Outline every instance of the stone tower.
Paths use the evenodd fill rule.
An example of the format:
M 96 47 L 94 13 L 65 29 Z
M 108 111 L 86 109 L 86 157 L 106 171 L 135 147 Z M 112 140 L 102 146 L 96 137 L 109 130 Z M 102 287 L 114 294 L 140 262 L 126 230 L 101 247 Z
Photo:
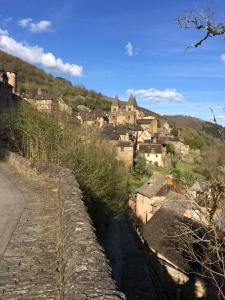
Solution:
M 126 111 L 136 111 L 137 109 L 137 104 L 136 99 L 132 94 L 129 98 L 129 99 L 126 105 Z
M 120 107 L 120 103 L 118 98 L 116 98 L 112 101 L 111 108 L 111 112 L 119 112 Z
M 9 83 L 12 87 L 12 91 L 15 95 L 16 92 L 17 86 L 16 76 L 16 73 L 12 72 L 7 72 L 8 80 L 8 85 Z

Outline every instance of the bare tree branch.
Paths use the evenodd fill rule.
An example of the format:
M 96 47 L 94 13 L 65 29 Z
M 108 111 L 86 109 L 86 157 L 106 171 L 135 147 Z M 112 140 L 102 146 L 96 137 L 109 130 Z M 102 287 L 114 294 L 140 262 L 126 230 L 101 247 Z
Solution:
M 204 36 L 198 41 L 193 44 L 188 46 L 187 49 L 192 47 L 196 48 L 202 45 L 208 38 L 218 36 L 225 36 L 225 18 L 220 22 L 216 23 L 214 20 L 214 14 L 212 8 L 207 8 L 209 9 L 202 9 L 198 11 L 192 11 L 187 13 L 183 16 L 179 16 L 177 17 L 177 21 L 180 27 L 184 29 L 189 29 L 204 30 L 205 32 Z

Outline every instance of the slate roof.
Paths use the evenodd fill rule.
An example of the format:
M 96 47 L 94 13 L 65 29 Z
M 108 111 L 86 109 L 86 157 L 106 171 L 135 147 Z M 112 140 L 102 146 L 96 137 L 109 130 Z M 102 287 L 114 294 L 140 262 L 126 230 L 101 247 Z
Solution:
M 176 199 L 172 199 L 163 203 L 163 207 L 169 210 L 171 210 L 181 215 L 183 215 L 187 210 L 191 210 L 196 211 L 196 210 L 200 211 L 201 209 L 198 205 L 198 204 L 193 201 L 185 199 L 186 200 Z
M 161 154 L 162 152 L 162 145 L 160 144 L 152 144 L 146 143 L 148 144 L 140 144 L 139 149 L 140 152 L 144 153 L 148 153 Z
M 135 124 L 127 124 L 114 126 L 113 124 L 108 124 L 103 128 L 102 133 L 102 134 L 108 137 L 113 140 L 118 140 L 120 136 L 121 135 L 125 135 L 130 132 L 135 131 L 143 131 L 143 129 L 139 126 Z
M 196 228 L 200 227 L 199 223 L 194 222 L 190 219 L 182 216 L 172 211 L 165 208 L 160 208 L 153 216 L 147 224 L 142 227 L 141 231 L 143 236 L 149 247 L 166 258 L 168 260 L 178 267 L 181 271 L 188 271 L 189 268 L 185 259 L 182 249 L 182 242 L 179 238 L 181 223 Z
M 137 124 L 141 124 L 139 125 L 143 124 L 144 125 L 151 124 L 153 120 L 151 119 L 137 119 Z
M 127 106 L 132 105 L 135 107 L 138 107 L 137 104 L 135 96 L 131 95 L 130 96 L 128 100 L 127 105 Z
M 130 141 L 119 141 L 117 144 L 117 146 L 122 147 L 126 147 L 124 148 L 128 147 L 132 147 L 133 149 L 133 143 Z
M 111 140 L 118 140 L 120 136 L 120 135 L 117 131 L 115 127 L 111 124 L 107 124 L 106 127 L 105 125 L 101 133 L 102 135 L 110 139 Z
M 150 198 L 157 195 L 157 193 L 161 190 L 165 183 L 167 178 L 166 176 L 159 174 L 153 174 L 145 184 L 140 187 L 137 191 L 137 193 L 138 193 L 149 198 Z

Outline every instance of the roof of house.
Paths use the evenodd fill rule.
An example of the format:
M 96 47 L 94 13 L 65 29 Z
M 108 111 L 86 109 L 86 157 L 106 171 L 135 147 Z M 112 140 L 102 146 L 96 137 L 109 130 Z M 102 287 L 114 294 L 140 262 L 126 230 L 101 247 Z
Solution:
M 148 144 L 140 144 L 139 149 L 140 152 L 144 153 L 148 153 L 161 154 L 162 152 L 162 145 L 160 144 L 152 144 L 146 143 Z
M 150 198 L 157 195 L 157 194 L 161 189 L 166 182 L 167 176 L 166 176 L 159 174 L 153 174 L 145 184 L 140 187 L 137 191 L 137 193 L 142 194 L 142 195 L 147 197 Z
M 118 140 L 120 136 L 121 135 L 117 132 L 116 127 L 115 127 L 111 124 L 107 124 L 107 125 L 103 127 L 103 129 L 101 133 L 103 136 L 107 137 L 112 140 Z
M 112 124 L 108 124 L 103 128 L 102 133 L 102 134 L 110 138 L 110 139 L 117 140 L 119 139 L 120 135 L 125 135 L 133 131 L 143 131 L 143 129 L 139 126 L 135 124 L 123 124 L 115 126 Z
M 198 224 L 190 219 L 182 216 L 173 211 L 167 209 L 162 207 L 156 212 L 147 224 L 142 227 L 141 231 L 143 236 L 149 247 L 155 251 L 160 254 L 176 266 L 183 271 L 187 271 L 189 268 L 186 260 L 183 254 L 183 243 L 181 239 L 179 239 L 179 234 L 181 234 L 181 228 L 182 224 L 186 224 L 192 227 L 197 228 Z
M 116 145 L 118 147 L 122 147 L 129 148 L 127 147 L 131 148 L 129 147 L 133 148 L 134 146 L 132 142 L 130 141 L 118 141 Z
M 151 124 L 153 120 L 151 119 L 137 119 L 137 124 L 143 124 L 141 125 L 145 124 L 143 125 Z
M 131 106 L 134 105 L 132 106 L 137 107 L 137 102 L 135 96 L 131 95 L 130 96 L 128 100 L 127 105 L 128 107 L 129 105 Z
M 163 207 L 169 210 L 171 210 L 181 215 L 182 215 L 188 210 L 196 211 L 200 211 L 201 209 L 197 203 L 193 201 L 185 199 L 184 200 L 178 199 L 172 199 L 163 203 Z

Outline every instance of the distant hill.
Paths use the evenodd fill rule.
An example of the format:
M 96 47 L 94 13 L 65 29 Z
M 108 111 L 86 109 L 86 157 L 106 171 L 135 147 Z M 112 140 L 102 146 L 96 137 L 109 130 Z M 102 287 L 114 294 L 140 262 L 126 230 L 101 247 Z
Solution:
M 181 115 L 171 115 L 173 116 L 164 115 L 163 117 L 167 119 L 170 123 L 170 124 L 174 124 L 177 128 L 191 128 L 196 130 L 200 132 L 202 131 L 214 137 L 225 141 L 225 129 L 223 126 L 217 125 L 211 122 L 205 121 L 194 117 Z
M 46 91 L 49 97 L 56 99 L 59 97 L 63 97 L 64 101 L 69 102 L 72 107 L 76 109 L 77 105 L 81 104 L 86 105 L 90 108 L 100 108 L 109 112 L 112 98 L 103 95 L 92 90 L 88 90 L 84 87 L 79 85 L 74 85 L 69 81 L 63 78 L 59 77 L 55 77 L 34 66 L 4 52 L 0 51 L 0 68 L 8 71 L 12 71 L 17 73 L 17 89 L 20 94 L 30 94 L 35 95 L 38 88 Z

